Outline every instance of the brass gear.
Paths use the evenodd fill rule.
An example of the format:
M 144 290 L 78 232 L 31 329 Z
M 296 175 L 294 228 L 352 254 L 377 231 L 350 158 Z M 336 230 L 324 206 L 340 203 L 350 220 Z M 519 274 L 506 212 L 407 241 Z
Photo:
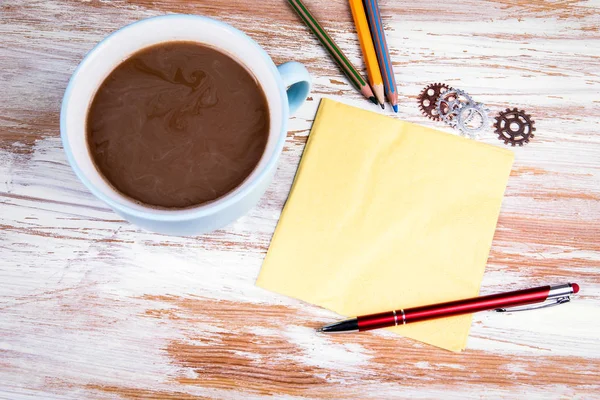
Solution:
M 436 105 L 438 99 L 440 95 L 452 89 L 452 88 L 445 84 L 439 83 L 435 83 L 429 85 L 422 90 L 418 97 L 419 108 L 424 115 L 431 119 L 435 121 L 439 121 L 440 117 L 438 113 Z
M 537 129 L 534 127 L 535 121 L 531 120 L 531 115 L 527 114 L 523 111 L 516 108 L 510 109 L 508 108 L 504 111 L 499 113 L 495 119 L 496 121 L 494 125 L 496 134 L 498 134 L 500 140 L 503 140 L 505 144 L 517 145 L 522 146 L 535 136 L 533 132 Z

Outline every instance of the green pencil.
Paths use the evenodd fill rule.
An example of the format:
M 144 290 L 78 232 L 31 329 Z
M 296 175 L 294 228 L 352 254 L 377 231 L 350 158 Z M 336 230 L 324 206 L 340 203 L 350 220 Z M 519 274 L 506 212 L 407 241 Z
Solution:
M 340 67 L 346 76 L 367 99 L 371 100 L 375 104 L 379 104 L 367 82 L 348 59 L 334 41 L 323 28 L 300 0 L 287 0 L 309 28 L 316 36 Z

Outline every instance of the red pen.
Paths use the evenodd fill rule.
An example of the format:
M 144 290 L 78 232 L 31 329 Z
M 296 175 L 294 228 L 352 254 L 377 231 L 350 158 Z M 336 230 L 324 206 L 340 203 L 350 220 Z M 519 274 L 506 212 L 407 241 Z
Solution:
M 552 286 L 545 286 L 460 300 L 425 306 L 403 309 L 368 315 L 361 316 L 331 324 L 318 329 L 319 332 L 332 333 L 347 333 L 364 331 L 453 316 L 488 310 L 494 310 L 498 312 L 520 311 L 562 304 L 570 301 L 570 295 L 579 292 L 579 285 L 574 283 Z M 539 304 L 532 307 L 519 307 L 532 304 Z

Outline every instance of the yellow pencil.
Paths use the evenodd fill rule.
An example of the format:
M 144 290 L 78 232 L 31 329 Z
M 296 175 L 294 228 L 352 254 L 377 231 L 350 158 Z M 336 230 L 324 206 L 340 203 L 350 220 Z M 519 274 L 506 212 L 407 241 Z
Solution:
M 363 4 L 363 0 L 349 0 L 350 5 L 353 17 L 360 43 L 363 56 L 367 69 L 370 84 L 376 97 L 383 109 L 385 100 L 383 80 L 379 66 L 377 56 L 370 31 L 366 14 Z

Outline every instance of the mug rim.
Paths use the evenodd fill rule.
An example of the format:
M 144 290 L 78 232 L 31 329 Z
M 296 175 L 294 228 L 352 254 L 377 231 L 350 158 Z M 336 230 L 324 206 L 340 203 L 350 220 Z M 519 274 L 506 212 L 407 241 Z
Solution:
M 82 59 L 72 74 L 62 99 L 60 118 L 60 136 L 69 163 L 79 180 L 99 199 L 107 204 L 114 210 L 132 216 L 149 220 L 162 221 L 179 221 L 193 219 L 215 214 L 237 203 L 249 194 L 259 182 L 268 177 L 273 168 L 275 168 L 286 139 L 289 110 L 285 88 L 281 77 L 272 59 L 258 43 L 240 30 L 226 23 L 210 17 L 188 14 L 169 14 L 145 18 L 126 25 L 112 32 L 95 45 Z M 211 24 L 226 29 L 245 40 L 266 63 L 267 67 L 276 80 L 281 101 L 281 126 L 274 145 L 273 150 L 262 169 L 256 175 L 252 176 L 255 171 L 251 172 L 244 181 L 231 191 L 214 200 L 187 208 L 175 209 L 154 208 L 150 205 L 140 203 L 141 209 L 134 209 L 126 204 L 120 203 L 107 196 L 95 187 L 85 175 L 75 160 L 68 138 L 66 118 L 69 101 L 73 92 L 75 79 L 89 63 L 89 59 L 118 34 L 135 26 L 150 23 L 158 19 L 187 20 L 194 20 L 200 23 Z M 120 197 L 127 197 L 110 185 L 112 190 Z M 98 170 L 95 171 L 102 179 L 107 180 Z M 140 47 L 138 51 L 144 48 Z

